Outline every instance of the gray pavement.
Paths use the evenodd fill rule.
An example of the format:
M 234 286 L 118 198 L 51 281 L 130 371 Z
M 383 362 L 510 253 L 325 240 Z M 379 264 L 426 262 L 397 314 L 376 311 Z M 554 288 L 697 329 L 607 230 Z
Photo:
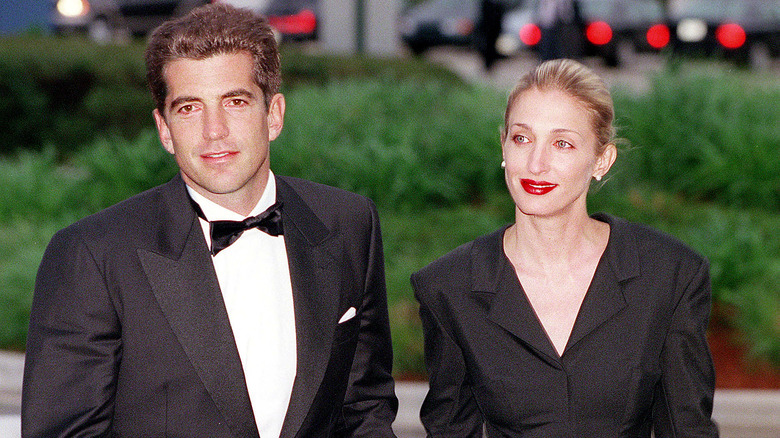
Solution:
M 780 438 L 780 390 L 717 390 L 715 394 L 714 418 L 719 425 L 722 438 Z M 0 351 L 0 438 L 17 438 L 21 435 L 19 417 L 21 398 L 22 371 L 24 360 L 23 354 Z M 421 438 L 425 437 L 418 415 L 420 406 L 427 390 L 427 384 L 416 382 L 398 382 L 396 391 L 399 398 L 399 411 L 394 427 L 399 438 Z

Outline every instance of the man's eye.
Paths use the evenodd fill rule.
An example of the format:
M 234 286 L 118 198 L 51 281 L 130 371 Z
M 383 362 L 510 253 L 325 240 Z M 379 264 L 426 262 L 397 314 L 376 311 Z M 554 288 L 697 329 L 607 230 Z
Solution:
M 236 98 L 237 99 L 232 99 L 227 103 L 231 106 L 243 106 L 247 104 L 247 103 L 244 99 L 240 99 Z
M 188 105 L 183 105 L 179 108 L 177 112 L 184 114 L 186 114 L 191 112 L 194 110 L 194 106 L 190 104 L 186 104 Z

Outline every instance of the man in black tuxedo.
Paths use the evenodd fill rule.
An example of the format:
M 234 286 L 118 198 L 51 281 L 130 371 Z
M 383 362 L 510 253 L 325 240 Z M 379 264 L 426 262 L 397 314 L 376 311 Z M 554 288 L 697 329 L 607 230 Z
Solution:
M 146 54 L 148 81 L 157 104 L 154 115 L 162 145 L 175 156 L 181 172 L 172 180 L 58 231 L 49 244 L 38 273 L 30 321 L 22 404 L 22 434 L 26 437 L 91 436 L 155 437 L 391 437 L 397 405 L 391 373 L 392 360 L 379 223 L 374 203 L 364 197 L 303 180 L 274 175 L 269 168 L 269 144 L 282 130 L 286 102 L 279 92 L 280 74 L 278 50 L 266 20 L 249 12 L 214 3 L 163 25 L 152 34 Z

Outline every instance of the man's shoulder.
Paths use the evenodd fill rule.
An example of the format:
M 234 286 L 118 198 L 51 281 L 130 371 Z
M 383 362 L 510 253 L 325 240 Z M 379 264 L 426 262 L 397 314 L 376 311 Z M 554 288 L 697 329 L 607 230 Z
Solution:
M 156 222 L 160 222 L 166 193 L 171 191 L 172 181 L 152 188 L 130 197 L 102 210 L 85 217 L 59 231 L 58 234 L 77 234 L 87 238 L 105 237 L 117 234 L 127 237 L 142 226 L 149 226 Z
M 295 177 L 288 176 L 276 175 L 277 180 L 290 187 L 300 196 L 306 199 L 319 198 L 326 196 L 349 202 L 365 202 L 369 200 L 365 196 L 339 188 Z
M 316 215 L 327 222 L 327 217 L 338 217 L 340 221 L 352 219 L 362 221 L 375 214 L 376 207 L 369 198 L 346 190 L 298 178 L 286 176 L 277 176 L 277 189 L 283 203 L 294 202 L 302 202 Z

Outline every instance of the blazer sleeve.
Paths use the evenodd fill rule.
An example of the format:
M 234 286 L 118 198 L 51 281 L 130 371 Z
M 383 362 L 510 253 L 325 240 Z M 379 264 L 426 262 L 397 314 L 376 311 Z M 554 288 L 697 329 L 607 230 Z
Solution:
M 469 437 L 482 438 L 484 418 L 479 410 L 467 375 L 465 359 L 461 349 L 447 330 L 446 323 L 436 313 L 435 305 L 431 296 L 433 292 L 425 286 L 418 273 L 411 276 L 411 280 L 416 298 L 420 304 L 419 311 L 423 329 L 424 341 L 424 356 L 429 378 L 429 389 L 421 408 L 420 417 L 429 438 L 464 438 Z
M 657 391 L 653 412 L 655 436 L 659 438 L 670 437 L 718 437 L 718 430 L 711 418 L 715 380 L 714 368 L 706 339 L 706 332 L 710 315 L 711 297 L 708 263 L 702 259 L 700 266 L 683 291 L 681 298 L 673 313 L 670 326 L 661 355 L 662 379 Z
M 343 408 L 344 423 L 339 436 L 348 437 L 364 437 L 368 438 L 395 437 L 391 427 L 397 413 L 398 403 L 395 393 L 393 379 L 391 374 L 393 357 L 387 303 L 383 251 L 379 217 L 373 202 L 367 201 L 371 219 L 371 228 L 368 240 L 368 258 L 363 298 L 358 314 L 360 329 Z
M 110 428 L 113 412 L 113 405 L 118 365 L 121 353 L 119 320 L 102 275 L 92 254 L 77 233 L 70 229 L 55 235 L 45 253 L 38 272 L 32 304 L 24 370 L 21 419 L 22 437 L 104 436 Z

